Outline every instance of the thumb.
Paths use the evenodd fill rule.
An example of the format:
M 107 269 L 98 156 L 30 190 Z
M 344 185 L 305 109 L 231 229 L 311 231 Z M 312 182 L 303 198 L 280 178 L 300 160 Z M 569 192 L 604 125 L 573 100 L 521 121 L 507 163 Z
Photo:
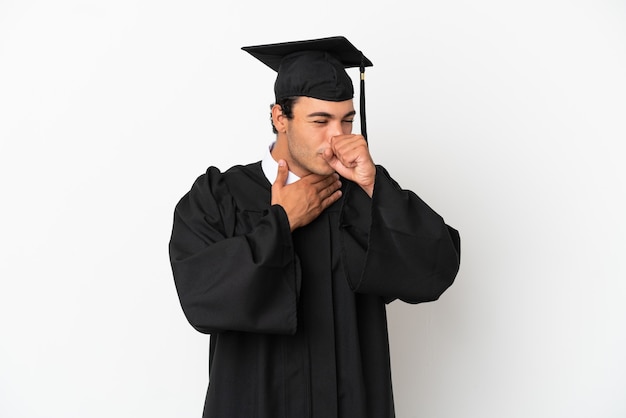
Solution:
M 322 153 L 322 157 L 333 169 L 337 169 L 335 167 L 339 161 L 333 152 L 331 148 L 326 148 Z
M 327 148 L 322 154 L 323 159 L 327 162 L 327 164 L 339 174 L 344 177 L 348 178 L 346 172 L 345 167 L 333 152 L 330 148 Z
M 274 185 L 283 186 L 284 186 L 287 180 L 289 171 L 288 172 L 288 167 L 286 161 L 282 159 L 278 161 L 278 168 L 277 175 L 275 180 Z

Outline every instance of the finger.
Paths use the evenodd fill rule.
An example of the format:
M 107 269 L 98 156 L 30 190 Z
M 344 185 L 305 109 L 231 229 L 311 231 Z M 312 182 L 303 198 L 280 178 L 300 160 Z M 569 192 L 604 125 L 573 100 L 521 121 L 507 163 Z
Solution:
M 339 171 L 341 163 L 341 162 L 337 157 L 337 156 L 331 147 L 327 148 L 326 148 L 322 154 L 322 158 L 325 160 L 328 165 L 336 171 Z
M 340 140 L 335 140 L 331 142 L 331 146 L 335 154 L 343 154 L 347 153 L 351 151 L 360 150 L 366 149 L 366 145 L 365 141 L 358 137 L 353 137 L 351 138 L 347 138 Z
M 342 167 L 351 168 L 357 165 L 358 153 L 351 149 L 345 148 L 341 148 L 343 149 L 338 149 L 331 153 L 332 157 L 325 160 L 328 164 L 337 171 Z
M 360 138 L 352 138 L 352 139 L 337 143 L 333 147 L 336 158 L 346 167 L 352 168 L 358 166 L 360 162 L 368 160 L 369 155 L 369 151 L 366 143 Z
M 330 196 L 335 192 L 341 188 L 341 181 L 337 180 L 336 181 L 329 185 L 325 190 L 325 196 Z
M 334 173 L 330 175 L 313 184 L 318 192 L 320 192 L 324 190 L 325 189 L 331 188 L 335 185 L 340 184 L 339 179 L 339 175 L 336 173 Z
M 329 163 L 332 161 L 335 156 L 335 152 L 332 146 L 332 145 L 323 150 L 322 154 L 322 158 Z
M 360 135 L 341 135 L 330 138 L 330 145 L 334 152 L 337 153 L 343 150 L 354 148 L 360 146 L 366 146 L 366 142 L 364 138 Z
M 281 159 L 278 163 L 278 168 L 277 175 L 275 180 L 274 185 L 283 186 L 284 186 L 287 180 L 289 171 L 288 172 L 288 167 L 286 161 Z
M 342 190 L 336 190 L 321 202 L 324 209 L 328 207 L 334 203 L 341 198 L 342 194 Z
M 323 175 L 311 173 L 301 178 L 301 180 L 304 180 L 310 184 L 315 186 L 319 188 L 323 186 L 326 181 L 329 184 L 334 180 L 338 179 L 340 177 L 335 173 Z

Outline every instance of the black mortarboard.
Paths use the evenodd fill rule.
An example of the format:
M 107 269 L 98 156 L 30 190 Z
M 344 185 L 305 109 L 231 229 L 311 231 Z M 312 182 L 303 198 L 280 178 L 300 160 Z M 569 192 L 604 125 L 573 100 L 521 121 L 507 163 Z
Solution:
M 344 68 L 359 67 L 361 72 L 360 91 L 360 104 L 361 134 L 366 138 L 364 75 L 365 67 L 372 66 L 372 62 L 367 58 L 343 36 L 264 45 L 245 47 L 241 48 L 255 57 L 278 73 L 274 88 L 276 100 L 297 96 L 305 96 L 330 101 L 340 101 L 352 99 L 354 94 L 352 82 Z

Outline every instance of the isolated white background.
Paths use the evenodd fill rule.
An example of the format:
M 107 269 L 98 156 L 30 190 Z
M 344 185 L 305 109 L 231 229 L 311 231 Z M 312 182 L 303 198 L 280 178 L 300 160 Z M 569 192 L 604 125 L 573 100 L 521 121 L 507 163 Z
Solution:
M 8 418 L 200 417 L 207 382 L 208 338 L 189 327 L 179 307 L 169 266 L 167 248 L 174 205 L 209 164 L 222 168 L 258 160 L 272 136 L 268 119 L 274 73 L 238 48 L 248 45 L 344 34 L 376 64 L 367 73 L 368 125 L 372 154 L 406 188 L 413 189 L 461 233 L 463 242 L 462 267 L 455 284 L 435 303 L 414 306 L 395 303 L 388 308 L 398 418 L 623 418 L 626 414 L 626 199 L 623 143 L 626 138 L 626 5 L 623 1 L 589 0 L 359 2 L 161 1 L 133 0 L 70 1 L 0 0 L 0 416 Z

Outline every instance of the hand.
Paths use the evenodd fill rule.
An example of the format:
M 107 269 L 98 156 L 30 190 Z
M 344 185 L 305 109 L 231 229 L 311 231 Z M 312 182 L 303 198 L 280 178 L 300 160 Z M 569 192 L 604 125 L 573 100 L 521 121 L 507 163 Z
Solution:
M 288 185 L 285 184 L 288 176 L 288 169 L 287 164 L 284 160 L 280 160 L 276 180 L 272 186 L 271 195 L 271 205 L 277 204 L 281 205 L 287 214 L 291 231 L 308 224 L 320 215 L 320 213 L 339 199 L 341 195 L 339 176 L 335 173 L 326 176 L 314 174 L 310 174 L 303 177 L 298 181 Z
M 376 168 L 370 155 L 367 143 L 362 135 L 351 135 L 339 135 L 331 138 L 330 146 L 324 150 L 322 156 L 333 169 L 342 176 L 356 183 L 371 197 L 373 193 L 376 172 Z

